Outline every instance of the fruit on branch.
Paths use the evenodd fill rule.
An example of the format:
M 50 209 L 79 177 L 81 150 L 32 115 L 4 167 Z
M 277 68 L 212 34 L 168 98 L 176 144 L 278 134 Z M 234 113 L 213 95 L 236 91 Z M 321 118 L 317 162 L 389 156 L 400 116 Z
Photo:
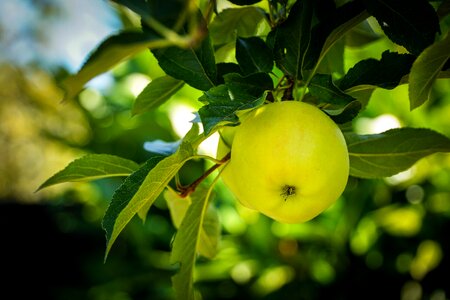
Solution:
M 349 160 L 347 147 L 342 133 L 338 127 L 328 116 L 315 106 L 297 101 L 283 101 L 262 106 L 250 112 L 236 129 L 231 148 L 231 158 L 222 173 L 223 180 L 243 205 L 256 210 L 278 221 L 288 223 L 297 223 L 307 221 L 315 217 L 336 201 L 345 189 L 349 173 Z M 218 151 L 225 149 L 223 144 Z M 220 143 L 225 143 L 223 138 Z

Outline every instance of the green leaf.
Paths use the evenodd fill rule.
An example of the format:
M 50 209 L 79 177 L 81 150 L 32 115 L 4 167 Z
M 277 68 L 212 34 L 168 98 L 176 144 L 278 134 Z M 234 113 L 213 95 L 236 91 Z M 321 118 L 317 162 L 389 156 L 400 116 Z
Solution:
M 354 47 L 356 48 L 365 46 L 371 43 L 380 39 L 381 35 L 374 32 L 368 21 L 365 21 L 355 26 L 350 30 L 348 32 L 345 37 L 345 42 L 346 46 L 350 47 Z
M 341 91 L 338 87 L 336 87 L 332 81 L 331 75 L 327 74 L 316 74 L 312 79 L 309 86 L 309 90 L 312 95 L 319 99 L 319 103 L 327 103 L 337 105 L 344 106 L 351 102 L 355 99 Z
M 450 2 L 449 0 L 445 0 L 441 2 L 441 3 L 438 7 L 436 12 L 440 20 L 441 20 L 445 17 L 450 14 Z
M 368 135 L 345 134 L 347 142 L 350 160 L 350 175 L 363 178 L 376 178 L 390 176 L 394 175 L 409 168 L 418 160 L 426 156 L 439 152 L 450 152 L 450 138 L 429 129 L 411 128 L 402 128 L 400 129 L 393 129 L 380 134 Z
M 220 235 L 220 226 L 217 211 L 210 205 L 207 210 L 204 219 L 201 230 L 197 250 L 200 255 L 211 259 L 217 254 Z M 178 195 L 175 191 L 169 189 L 164 192 L 164 197 L 167 203 L 174 226 L 179 229 L 188 209 L 192 203 L 191 196 L 183 198 Z
M 403 76 L 408 74 L 415 59 L 415 57 L 409 54 L 401 54 L 393 52 L 385 51 L 380 60 L 372 59 L 362 60 L 349 70 L 339 83 L 339 87 L 344 91 L 352 87 L 360 85 L 368 85 L 375 86 L 387 89 L 393 89 L 399 84 Z
M 243 6 L 244 5 L 251 5 L 259 2 L 262 0 L 229 0 L 230 2 L 234 4 Z
M 194 288 L 194 281 L 193 274 L 197 252 L 200 243 L 201 229 L 205 221 L 205 217 L 207 210 L 209 199 L 209 195 L 208 191 L 200 186 L 196 190 L 191 196 L 191 200 L 192 204 L 190 205 L 175 237 L 171 254 L 171 263 L 180 263 L 180 268 L 177 274 L 172 277 L 173 286 L 175 291 L 176 299 L 183 300 L 194 300 L 202 298 Z
M 397 0 L 393 1 L 379 0 L 364 0 L 368 12 L 375 17 L 386 35 L 394 42 L 405 47 L 411 53 L 418 56 L 423 50 L 434 42 L 435 36 L 440 30 L 438 17 L 432 5 L 427 0 Z
M 238 64 L 232 63 L 218 63 L 217 66 L 218 79 L 217 77 L 218 84 L 223 84 L 225 83 L 224 76 L 227 74 L 232 73 L 236 73 L 240 74 L 242 72 L 241 69 Z
M 263 96 L 264 92 L 273 89 L 273 82 L 271 78 L 268 74 L 264 73 L 257 73 L 246 76 L 241 75 L 236 73 L 232 73 L 224 75 L 225 82 L 229 90 L 232 101 L 244 102 L 246 101 L 259 99 Z
M 191 130 L 182 142 L 177 152 L 170 156 L 163 158 L 159 156 L 148 161 L 146 168 L 137 175 L 132 174 L 115 193 L 103 219 L 103 227 L 106 232 L 107 245 L 106 249 L 105 260 L 112 245 L 120 233 L 130 221 L 137 212 L 143 218 L 149 208 L 186 161 L 194 156 L 195 149 L 198 145 L 193 143 L 198 134 L 198 125 L 194 124 Z M 148 170 L 148 173 L 142 181 L 142 178 Z
M 122 5 L 127 7 L 142 17 L 144 20 L 148 18 L 154 18 L 159 22 L 171 28 L 179 18 L 180 14 L 187 9 L 186 6 L 188 2 L 184 0 L 154 0 L 150 1 L 144 0 L 112 0 L 115 2 Z
M 206 103 L 199 111 L 199 115 L 205 130 L 205 134 L 209 134 L 213 129 L 217 125 L 225 123 L 237 123 L 239 120 L 236 114 L 237 111 L 255 107 L 263 103 L 267 94 L 266 91 L 273 88 L 273 84 L 269 75 L 265 73 L 257 73 L 244 77 L 235 73 L 225 74 L 225 83 L 207 91 L 199 100 Z
M 136 99 L 132 110 L 133 114 L 139 114 L 153 109 L 164 103 L 166 101 L 173 95 L 183 86 L 184 82 L 180 80 L 173 78 L 169 76 L 165 76 L 154 79 L 150 82 L 138 96 Z
M 199 100 L 207 104 L 200 108 L 198 112 L 207 136 L 214 128 L 217 125 L 225 123 L 237 123 L 239 120 L 236 114 L 237 111 L 246 107 L 248 103 L 235 102 L 231 100 L 227 86 L 223 84 L 208 90 Z M 259 104 L 256 100 L 254 105 Z
M 257 37 L 251 37 L 249 38 L 238 38 L 236 42 L 236 58 L 244 74 L 251 74 L 255 73 L 262 72 L 268 73 L 272 71 L 273 65 L 272 52 L 268 47 L 263 40 Z
M 271 37 L 268 39 L 274 39 L 274 57 L 278 67 L 286 74 L 289 75 L 295 79 L 302 79 L 302 71 L 304 64 L 305 55 L 310 43 L 311 25 L 313 13 L 313 0 L 302 0 L 295 3 L 291 9 L 288 17 L 286 21 L 276 28 L 270 33 Z
M 165 199 L 171 216 L 172 222 L 176 229 L 179 229 L 182 221 L 188 209 L 191 204 L 191 200 L 190 197 L 180 197 L 178 193 L 171 189 L 164 190 L 164 199 Z
M 263 10 L 257 7 L 244 7 L 240 8 L 233 8 L 225 9 L 216 16 L 209 27 L 210 34 L 214 45 L 220 45 L 229 43 L 235 41 L 237 37 L 250 37 L 256 35 L 259 25 L 265 18 L 265 14 Z
M 210 259 L 214 258 L 217 254 L 219 249 L 219 242 L 221 234 L 221 229 L 219 220 L 219 216 L 217 210 L 211 205 L 209 205 L 203 220 L 202 228 L 200 234 L 200 238 L 197 249 L 198 253 L 203 256 Z
M 327 74 L 333 74 L 333 76 L 341 78 L 345 75 L 344 57 L 344 53 L 346 45 L 345 43 L 345 39 L 340 39 L 330 48 L 324 56 L 320 58 L 319 64 L 315 70 L 308 76 L 313 76 L 318 73 Z
M 196 49 L 192 48 L 184 49 L 176 47 L 169 47 L 161 49 L 156 49 L 152 51 L 162 69 L 169 75 L 177 79 L 182 80 L 194 88 L 205 91 L 208 90 L 216 85 L 217 71 L 215 62 L 214 53 L 209 37 L 207 36 L 202 42 L 200 46 Z
M 90 181 L 102 178 L 121 176 L 127 176 L 140 167 L 133 161 L 112 155 L 102 154 L 90 154 L 73 161 L 65 168 L 48 179 L 37 189 L 38 191 L 46 187 L 57 184 L 67 182 Z
M 128 210 L 127 208 L 130 204 L 133 198 L 140 188 L 150 171 L 156 167 L 165 157 L 163 156 L 154 156 L 147 161 L 144 165 L 129 176 L 124 181 L 115 192 L 103 219 L 102 226 L 106 233 L 107 247 L 105 256 L 105 260 L 113 243 L 120 232 L 131 219 L 138 210 L 134 209 L 134 213 L 130 216 L 128 220 L 123 220 L 122 214 Z
M 356 100 L 354 100 L 343 107 L 338 109 L 332 108 L 333 109 L 325 108 L 324 110 L 331 118 L 335 122 L 339 124 L 343 124 L 349 122 L 355 118 L 358 115 L 362 108 L 362 105 L 360 101 Z
M 372 95 L 376 88 L 375 86 L 369 85 L 359 85 L 354 87 L 353 87 L 346 90 L 345 92 L 349 95 L 356 99 L 357 99 L 357 101 L 361 103 L 363 109 L 367 106 Z
M 101 43 L 99 47 L 92 52 L 87 60 L 78 73 L 69 77 L 63 81 L 62 85 L 65 91 L 65 100 L 69 100 L 76 96 L 82 89 L 86 83 L 95 77 L 107 71 L 114 66 L 124 60 L 148 48 L 156 48 L 166 46 L 168 42 L 155 37 L 155 36 L 134 31 L 124 31 L 109 37 Z
M 450 33 L 447 33 L 446 37 L 442 40 L 431 45 L 422 52 L 413 64 L 409 78 L 409 90 L 410 106 L 411 110 L 421 105 L 428 100 L 432 86 L 445 64 L 450 59 Z
M 334 46 L 337 41 L 358 24 L 364 20 L 369 16 L 360 1 L 352 1 L 343 5 L 331 12 L 329 12 L 327 17 L 312 28 L 310 43 L 305 56 L 305 63 L 303 68 L 307 70 L 317 68 L 330 50 Z M 309 76 L 314 76 L 314 73 Z

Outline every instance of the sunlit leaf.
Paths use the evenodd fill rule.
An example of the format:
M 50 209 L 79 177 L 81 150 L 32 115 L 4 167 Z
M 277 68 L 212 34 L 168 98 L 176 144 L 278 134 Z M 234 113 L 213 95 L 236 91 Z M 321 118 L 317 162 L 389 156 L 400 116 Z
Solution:
M 147 211 L 169 182 L 188 159 L 193 156 L 195 151 L 193 143 L 194 137 L 198 136 L 198 127 L 195 123 L 190 131 L 181 144 L 177 152 L 170 156 L 164 158 L 158 157 L 151 159 L 148 163 L 148 172 L 142 182 L 142 175 L 147 169 L 130 179 L 128 184 L 124 183 L 116 192 L 105 214 L 103 221 L 103 227 L 106 231 L 107 245 L 105 257 L 108 255 L 112 245 L 120 233 L 130 221 L 135 214 L 139 213 L 142 219 Z M 134 177 L 138 177 L 137 181 Z
M 197 246 L 198 253 L 203 256 L 209 258 L 213 258 L 216 254 L 218 250 L 218 243 L 220 235 L 220 226 L 217 211 L 210 205 L 209 205 L 204 218 Z M 178 229 L 180 226 L 192 201 L 190 196 L 182 198 L 174 190 L 169 189 L 164 192 L 164 197 L 168 206 L 174 226 Z
M 136 99 L 132 110 L 133 114 L 139 114 L 153 109 L 164 103 L 166 101 L 182 87 L 184 83 L 183 81 L 173 78 L 169 76 L 164 76 L 155 79 L 150 82 L 138 96 Z
M 200 237 L 197 249 L 198 253 L 203 256 L 211 259 L 215 257 L 219 249 L 219 243 L 221 231 L 219 220 L 219 216 L 217 211 L 212 205 L 208 205 L 206 213 L 203 220 L 202 227 L 200 234 Z
M 268 73 L 272 71 L 273 65 L 272 53 L 263 40 L 257 37 L 252 37 L 248 38 L 238 38 L 236 42 L 236 58 L 244 74 L 250 74 L 254 73 L 263 72 Z
M 361 103 L 362 107 L 362 109 L 366 107 L 372 95 L 376 88 L 376 86 L 368 85 L 359 85 L 345 90 L 345 93 L 351 96 L 356 99 Z
M 258 27 L 257 25 L 264 20 L 265 16 L 263 10 L 257 7 L 243 7 L 241 8 L 231 8 L 225 9 L 218 14 L 210 25 L 209 28 L 212 41 L 214 45 L 220 45 L 236 41 L 236 37 L 250 37 L 256 35 Z
M 433 43 L 435 36 L 439 31 L 439 21 L 436 13 L 432 5 L 427 0 L 397 0 L 393 1 L 377 0 L 363 0 L 369 13 L 376 18 L 381 27 L 387 36 L 394 42 L 405 47 L 411 53 L 418 56 L 424 49 Z
M 102 42 L 99 47 L 92 52 L 87 60 L 78 73 L 67 78 L 62 84 L 65 91 L 65 99 L 68 100 L 76 96 L 82 89 L 86 83 L 95 77 L 107 71 L 120 62 L 148 48 L 156 48 L 168 45 L 168 42 L 151 35 L 135 31 L 124 31 L 115 35 L 111 36 Z
M 345 135 L 348 147 L 350 160 L 350 173 L 352 176 L 366 178 L 376 178 L 390 176 L 394 175 L 409 168 L 418 160 L 426 156 L 439 152 L 450 152 L 450 138 L 429 129 L 413 128 L 402 128 L 400 129 L 393 129 L 380 134 L 368 135 L 359 135 L 347 133 Z
M 192 47 L 185 49 L 177 47 L 169 47 L 161 49 L 156 49 L 152 51 L 162 69 L 169 75 L 177 79 L 182 80 L 194 88 L 205 91 L 215 86 L 216 84 L 217 72 L 213 49 L 208 35 L 202 42 L 200 46 L 196 48 L 192 48 Z
M 140 168 L 129 176 L 124 181 L 115 192 L 103 219 L 102 224 L 103 229 L 106 231 L 107 246 L 106 257 L 112 244 L 120 232 L 131 219 L 137 211 L 136 211 L 130 216 L 128 220 L 122 221 L 117 219 L 121 216 L 123 210 L 126 210 L 135 195 L 138 191 L 150 171 L 156 167 L 158 163 L 162 161 L 165 157 L 163 156 L 156 156 L 151 158 Z M 118 220 L 124 223 L 118 225 L 123 228 L 116 229 Z
M 172 277 L 173 286 L 175 290 L 176 298 L 180 300 L 192 300 L 201 299 L 198 293 L 194 288 L 194 281 L 193 274 L 198 248 L 201 241 L 201 229 L 205 221 L 209 199 L 209 195 L 208 190 L 198 187 L 195 192 L 191 196 L 191 200 L 192 204 L 190 205 L 175 237 L 171 254 L 171 263 L 179 263 L 180 267 L 177 274 Z
M 184 217 L 188 209 L 191 204 L 191 197 L 180 197 L 175 191 L 171 189 L 167 189 L 163 194 L 167 204 L 169 210 L 173 225 L 178 229 L 179 228 Z
M 90 181 L 102 178 L 121 176 L 127 176 L 140 167 L 135 162 L 116 156 L 104 154 L 90 154 L 75 160 L 68 165 L 68 166 L 45 181 L 38 189 L 39 190 L 55 184 L 67 182 L 86 181 Z
M 446 37 L 442 40 L 431 45 L 422 52 L 413 64 L 409 78 L 409 90 L 410 106 L 411 110 L 421 105 L 428 100 L 432 86 L 446 62 L 450 59 L 450 34 L 447 33 Z

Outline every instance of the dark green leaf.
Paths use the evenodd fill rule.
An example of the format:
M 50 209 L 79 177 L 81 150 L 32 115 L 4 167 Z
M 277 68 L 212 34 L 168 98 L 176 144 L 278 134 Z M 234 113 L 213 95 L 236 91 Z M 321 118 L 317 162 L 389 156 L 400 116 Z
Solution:
M 173 286 L 175 291 L 176 299 L 181 300 L 196 300 L 201 298 L 197 291 L 194 288 L 194 282 L 193 273 L 200 240 L 201 230 L 204 222 L 209 200 L 209 193 L 205 188 L 199 187 L 191 196 L 191 200 L 192 204 L 190 205 L 175 237 L 171 254 L 171 263 L 179 263 L 180 268 L 177 274 L 172 277 Z
M 90 181 L 102 178 L 121 176 L 127 176 L 137 169 L 139 166 L 134 162 L 117 156 L 102 154 L 90 154 L 75 160 L 68 165 L 68 166 L 45 181 L 37 190 L 39 190 L 52 185 L 67 182 Z
M 266 95 L 266 91 L 273 88 L 273 84 L 270 76 L 265 73 L 257 73 L 244 77 L 235 73 L 225 75 L 225 80 L 226 84 L 220 85 L 206 92 L 199 100 L 208 104 L 199 109 L 199 113 L 206 135 L 210 133 L 216 125 L 223 123 L 237 123 L 239 120 L 236 114 L 237 111 L 251 108 L 261 104 L 265 99 Z
M 208 104 L 201 107 L 198 113 L 205 129 L 205 134 L 209 134 L 216 125 L 224 123 L 237 123 L 239 120 L 236 113 L 239 110 L 258 105 L 261 101 L 258 100 L 245 103 L 241 103 L 237 101 L 232 101 L 229 95 L 227 86 L 224 84 L 216 87 L 206 92 L 200 99 L 202 101 L 208 103 Z
M 268 73 L 272 71 L 273 65 L 272 53 L 263 40 L 257 37 L 252 37 L 248 38 L 238 38 L 236 42 L 236 58 L 244 74 L 251 74 L 255 73 L 262 72 Z
M 262 0 L 229 0 L 230 2 L 234 4 L 243 6 L 244 5 L 251 5 L 259 2 Z
M 278 27 L 273 30 L 270 34 L 271 35 L 270 39 L 274 39 L 274 57 L 278 67 L 285 73 L 296 79 L 302 79 L 302 71 L 304 64 L 305 55 L 310 43 L 311 25 L 313 10 L 312 0 L 302 0 L 295 3 L 291 9 L 287 20 Z
M 228 88 L 230 96 L 232 101 L 244 102 L 246 101 L 259 99 L 263 96 L 264 92 L 273 89 L 273 82 L 271 78 L 268 74 L 264 73 L 257 73 L 249 75 L 244 77 L 239 74 L 235 73 L 231 73 L 224 76 L 225 82 Z
M 241 72 L 241 70 L 238 64 L 232 63 L 218 63 L 217 66 L 217 72 L 218 76 L 217 80 L 218 84 L 222 84 L 225 83 L 224 79 L 224 75 L 231 73 L 236 73 L 240 74 Z
M 445 17 L 450 14 L 450 0 L 445 0 L 443 1 L 442 1 L 438 8 L 436 12 L 440 20 L 444 18 Z
M 375 17 L 387 36 L 394 42 L 405 47 L 411 53 L 418 56 L 423 50 L 434 42 L 435 36 L 440 30 L 438 17 L 430 3 L 425 0 L 397 0 L 393 1 L 381 0 L 364 0 L 368 12 Z
M 368 21 L 364 21 L 364 22 L 354 27 L 346 34 L 345 38 L 345 42 L 346 46 L 353 47 L 362 47 L 380 39 L 382 35 L 376 34 L 370 25 L 369 25 Z
M 351 102 L 355 99 L 341 91 L 338 87 L 336 87 L 332 81 L 331 75 L 327 74 L 316 74 L 312 79 L 309 86 L 309 90 L 312 95 L 319 99 L 319 103 L 327 103 L 342 106 L 344 106 Z
M 232 8 L 226 9 L 220 12 L 209 26 L 210 34 L 214 45 L 220 45 L 229 43 L 235 41 L 237 37 L 248 37 L 255 36 L 258 30 L 258 26 L 265 18 L 264 11 L 257 7 L 244 7 L 240 8 Z
M 446 37 L 442 40 L 431 45 L 422 52 L 413 64 L 409 78 L 409 90 L 410 106 L 411 110 L 421 105 L 428 100 L 432 86 L 445 64 L 450 59 L 450 33 L 447 33 Z
M 349 122 L 355 118 L 361 110 L 362 109 L 362 105 L 360 101 L 356 100 L 354 100 L 343 107 L 339 109 L 332 109 L 326 108 L 324 109 L 326 113 L 330 116 L 333 121 L 339 124 L 343 124 Z
M 357 177 L 368 178 L 374 178 L 390 176 L 405 170 L 412 166 L 418 160 L 426 156 L 439 152 L 450 152 L 450 139 L 443 135 L 429 129 L 409 128 L 403 128 L 399 129 L 393 129 L 380 134 L 368 135 L 345 134 L 349 151 L 350 163 L 350 175 Z
M 98 75 L 107 71 L 120 62 L 148 48 L 155 48 L 167 45 L 167 42 L 157 38 L 154 36 L 140 32 L 129 31 L 125 31 L 116 35 L 111 36 L 101 43 L 99 47 L 93 51 L 88 59 L 78 72 L 78 73 L 67 78 L 62 84 L 65 91 L 65 99 L 68 100 L 76 96 L 82 89 L 86 83 Z
M 197 49 L 190 48 L 186 49 L 175 47 L 171 47 L 160 49 L 156 49 L 152 51 L 162 69 L 169 75 L 177 79 L 185 81 L 186 83 L 195 88 L 205 91 L 216 85 L 217 73 L 213 49 L 209 37 L 206 37 Z
M 365 12 L 364 7 L 360 1 L 352 1 L 341 6 L 332 12 L 328 13 L 328 17 L 317 24 L 312 29 L 310 43 L 305 56 L 305 63 L 303 67 L 306 70 L 314 69 L 315 66 L 320 65 L 321 61 L 336 42 L 346 33 L 368 17 L 368 14 Z
M 122 5 L 127 7 L 142 17 L 144 20 L 148 18 L 153 18 L 159 22 L 170 28 L 173 26 L 178 19 L 180 15 L 180 13 L 186 10 L 186 6 L 188 2 L 184 0 L 154 0 L 150 1 L 144 0 L 112 0 L 115 2 Z
M 153 109 L 164 103 L 166 101 L 182 87 L 184 83 L 183 81 L 175 79 L 169 76 L 164 76 L 155 79 L 150 82 L 138 96 L 136 99 L 132 110 L 133 114 L 139 114 Z
M 120 233 L 130 221 L 137 212 L 143 220 L 148 210 L 170 181 L 184 164 L 189 159 L 194 155 L 195 149 L 198 145 L 194 145 L 194 141 L 198 134 L 198 127 L 195 123 L 191 130 L 184 138 L 177 152 L 170 156 L 164 158 L 160 156 L 149 160 L 147 167 L 137 175 L 132 174 L 133 178 L 126 180 L 122 186 L 115 193 L 109 207 L 106 212 L 103 221 L 103 227 L 106 232 L 107 244 L 105 258 L 108 254 L 112 245 Z
M 403 76 L 408 74 L 414 61 L 415 57 L 408 54 L 401 54 L 386 51 L 382 55 L 381 60 L 371 59 L 364 60 L 359 62 L 349 70 L 339 84 L 339 87 L 344 90 L 360 85 L 369 85 L 376 86 L 387 89 L 394 89 L 399 83 Z

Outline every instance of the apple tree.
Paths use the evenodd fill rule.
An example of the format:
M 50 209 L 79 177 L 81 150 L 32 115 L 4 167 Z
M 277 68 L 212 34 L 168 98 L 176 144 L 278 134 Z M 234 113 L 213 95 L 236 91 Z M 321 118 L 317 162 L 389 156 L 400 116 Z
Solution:
M 405 0 L 386 1 L 372 0 L 296 0 L 115 0 L 110 4 L 121 10 L 131 11 L 140 21 L 140 27 L 127 28 L 101 42 L 90 54 L 81 69 L 64 81 L 65 101 L 73 101 L 88 81 L 144 51 L 151 51 L 165 75 L 152 80 L 137 97 L 131 110 L 133 114 L 144 114 L 162 105 L 187 85 L 202 93 L 198 100 L 201 104 L 190 130 L 172 151 L 156 154 L 146 161 L 135 162 L 121 157 L 99 153 L 87 155 L 74 161 L 43 183 L 40 189 L 59 183 L 121 176 L 126 177 L 114 194 L 102 222 L 107 242 L 105 260 L 118 236 L 136 214 L 144 220 L 155 199 L 162 193 L 167 202 L 174 226 L 178 229 L 172 244 L 171 263 L 178 264 L 180 270 L 171 278 L 177 299 L 196 299 L 200 296 L 194 288 L 194 269 L 198 256 L 213 259 L 216 253 L 220 236 L 220 224 L 211 203 L 215 185 L 223 170 L 233 157 L 228 153 L 216 158 L 197 153 L 199 145 L 213 135 L 240 124 L 240 118 L 244 113 L 265 105 L 285 101 L 301 101 L 315 106 L 334 121 L 343 133 L 348 151 L 350 177 L 371 179 L 391 176 L 408 169 L 423 157 L 439 152 L 450 152 L 450 138 L 431 129 L 405 127 L 374 134 L 356 134 L 351 127 L 368 105 L 374 90 L 392 90 L 401 85 L 407 85 L 411 111 L 427 103 L 436 80 L 450 78 L 450 39 L 448 18 L 450 10 L 449 1 Z M 379 57 L 361 58 L 346 70 L 342 64 L 346 47 L 362 47 L 379 38 L 388 39 L 390 46 L 380 50 Z M 212 166 L 188 185 L 182 185 L 178 179 L 179 170 L 190 160 L 208 160 Z

